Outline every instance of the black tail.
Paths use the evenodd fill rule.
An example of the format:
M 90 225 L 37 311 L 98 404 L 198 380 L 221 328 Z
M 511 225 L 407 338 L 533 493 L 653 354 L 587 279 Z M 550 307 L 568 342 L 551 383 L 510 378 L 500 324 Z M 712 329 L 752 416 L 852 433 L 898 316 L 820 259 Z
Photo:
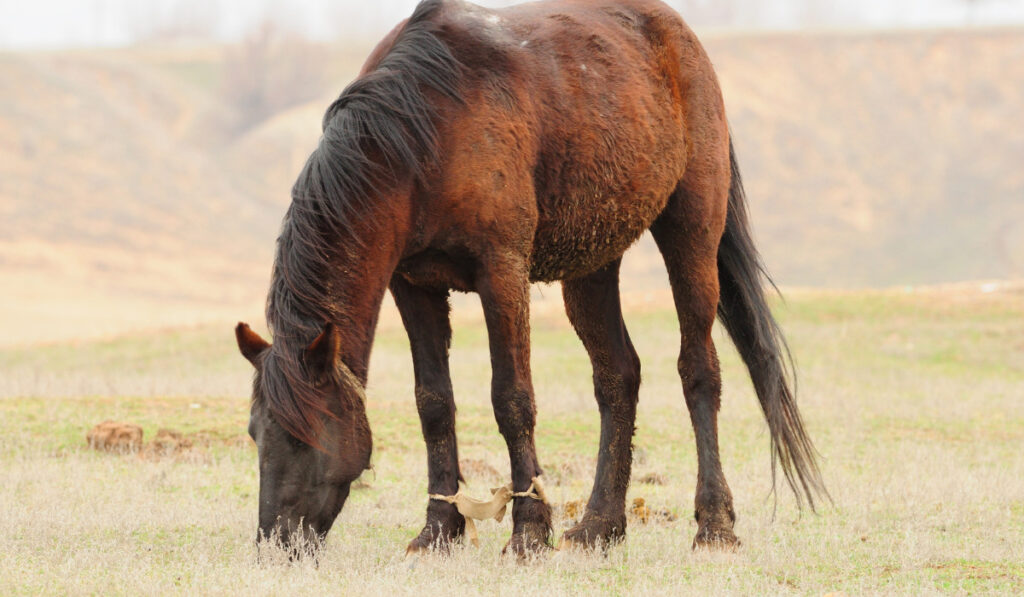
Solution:
M 718 254 L 718 267 L 721 292 L 718 315 L 731 337 L 747 367 L 770 430 L 772 449 L 772 474 L 774 491 L 777 465 L 781 464 L 786 479 L 801 506 L 805 497 L 811 509 L 815 509 L 815 494 L 828 497 L 816 460 L 816 451 L 805 429 L 791 387 L 788 371 L 792 371 L 792 359 L 780 329 L 772 315 L 765 296 L 763 282 L 774 285 L 764 268 L 751 236 L 742 181 L 732 144 L 730 139 L 730 155 L 732 175 L 726 226 Z

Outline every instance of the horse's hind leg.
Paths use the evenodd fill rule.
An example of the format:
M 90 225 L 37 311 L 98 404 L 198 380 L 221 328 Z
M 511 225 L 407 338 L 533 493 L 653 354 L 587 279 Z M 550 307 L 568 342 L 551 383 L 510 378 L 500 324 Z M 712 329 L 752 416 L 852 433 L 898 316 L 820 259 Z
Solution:
M 415 381 L 415 396 L 428 456 L 428 494 L 453 495 L 458 491 L 459 469 L 455 429 L 455 406 L 449 370 L 448 353 L 451 335 L 447 292 L 423 289 L 410 284 L 399 276 L 394 276 L 390 287 L 409 337 L 413 357 Z M 445 548 L 464 532 L 465 520 L 453 505 L 437 500 L 430 500 L 427 509 L 426 524 L 418 536 L 410 542 L 407 551 L 412 552 L 434 548 Z
M 594 388 L 601 415 L 601 432 L 596 475 L 593 489 L 583 519 L 563 535 L 563 544 L 591 547 L 601 543 L 606 545 L 624 537 L 626 524 L 625 499 L 630 477 L 633 436 L 640 378 L 640 362 L 631 342 L 622 317 L 619 295 L 619 268 L 621 259 L 588 276 L 563 282 L 563 295 L 569 319 L 589 354 L 593 369 Z
M 692 176 L 689 183 L 682 184 L 651 229 L 667 267 L 681 331 L 681 346 L 678 368 L 695 435 L 698 460 L 698 477 L 695 498 L 695 517 L 699 526 L 693 546 L 729 546 L 738 544 L 733 529 L 735 518 L 730 491 L 719 458 L 717 417 L 720 404 L 721 383 L 718 358 L 711 334 L 719 300 L 719 283 L 717 271 L 717 252 L 724 225 L 728 188 L 728 167 L 714 176 Z

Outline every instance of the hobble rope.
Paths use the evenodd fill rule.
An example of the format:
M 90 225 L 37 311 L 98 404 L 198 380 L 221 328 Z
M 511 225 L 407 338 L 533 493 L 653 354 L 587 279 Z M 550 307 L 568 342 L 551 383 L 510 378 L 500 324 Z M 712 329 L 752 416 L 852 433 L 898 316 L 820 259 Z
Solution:
M 436 494 L 429 494 L 429 499 L 442 501 L 455 505 L 457 509 L 465 518 L 465 535 L 474 546 L 480 546 L 475 521 L 493 519 L 499 522 L 503 520 L 508 504 L 513 498 L 531 498 L 547 504 L 547 500 L 540 477 L 534 477 L 529 488 L 522 492 L 514 492 L 512 483 L 502 487 L 491 489 L 492 495 L 489 500 L 482 500 L 468 496 L 460 490 L 455 495 L 447 496 Z

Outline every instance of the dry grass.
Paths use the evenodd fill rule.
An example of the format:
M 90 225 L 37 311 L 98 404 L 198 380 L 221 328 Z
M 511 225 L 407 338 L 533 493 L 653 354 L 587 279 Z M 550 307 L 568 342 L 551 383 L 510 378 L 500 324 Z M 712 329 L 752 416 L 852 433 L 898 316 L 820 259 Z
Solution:
M 1 519 L 0 594 L 166 593 L 251 594 L 313 593 L 412 594 L 816 594 L 1020 593 L 1024 587 L 1024 455 L 1024 416 L 1019 407 L 1024 391 L 1024 297 L 1012 291 L 987 294 L 956 290 L 924 293 L 794 293 L 780 312 L 800 364 L 802 408 L 824 458 L 824 470 L 836 503 L 816 516 L 798 513 L 784 490 L 773 521 L 766 431 L 737 358 L 722 340 L 725 391 L 721 425 L 723 461 L 736 498 L 742 547 L 736 554 L 693 553 L 691 509 L 695 476 L 693 441 L 674 368 L 676 337 L 672 317 L 658 305 L 627 316 L 644 366 L 634 477 L 657 475 L 664 484 L 634 483 L 628 499 L 641 497 L 652 511 L 673 514 L 631 524 L 626 542 L 607 555 L 551 554 L 523 567 L 499 557 L 510 523 L 480 525 L 482 548 L 458 548 L 451 557 L 403 558 L 404 545 L 420 529 L 425 501 L 425 458 L 411 394 L 411 374 L 401 329 L 385 325 L 375 351 L 370 392 L 376 466 L 349 500 L 319 564 L 257 565 L 254 544 L 257 480 L 254 449 L 243 441 L 247 403 L 245 362 L 234 355 L 229 330 L 202 329 L 94 344 L 0 351 L 0 513 Z M 558 504 L 586 498 L 593 470 L 598 420 L 590 395 L 588 361 L 562 318 L 550 314 L 534 318 L 534 362 L 540 416 L 538 440 L 552 500 Z M 506 472 L 507 458 L 488 406 L 486 341 L 480 325 L 466 320 L 456 328 L 453 361 L 462 456 Z M 102 455 L 84 449 L 85 430 L 103 419 L 131 420 L 142 425 L 149 440 L 160 426 L 206 435 L 198 458 Z M 469 478 L 471 487 L 482 493 L 491 480 Z

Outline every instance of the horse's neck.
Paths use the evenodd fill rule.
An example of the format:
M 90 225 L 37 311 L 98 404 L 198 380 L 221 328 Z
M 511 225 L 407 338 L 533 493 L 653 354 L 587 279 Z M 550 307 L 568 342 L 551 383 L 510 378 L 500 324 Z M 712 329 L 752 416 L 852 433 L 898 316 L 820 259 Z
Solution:
M 391 278 L 400 257 L 396 235 L 401 231 L 382 226 L 375 230 L 373 235 L 362 242 L 348 244 L 353 248 L 338 252 L 329 267 L 329 274 L 332 279 L 330 297 L 330 313 L 342 336 L 341 357 L 362 383 L 366 382 L 370 352 L 382 302 Z
M 329 210 L 300 210 L 291 217 L 280 242 L 271 303 L 278 302 L 268 313 L 274 328 L 287 328 L 293 338 L 311 341 L 310 333 L 323 327 L 328 322 L 336 325 L 341 337 L 341 357 L 356 376 L 365 384 L 370 351 L 382 301 L 396 266 L 407 244 L 412 215 L 410 185 L 402 190 L 376 194 L 373 201 L 362 206 L 343 223 L 327 222 L 310 218 L 327 217 Z

